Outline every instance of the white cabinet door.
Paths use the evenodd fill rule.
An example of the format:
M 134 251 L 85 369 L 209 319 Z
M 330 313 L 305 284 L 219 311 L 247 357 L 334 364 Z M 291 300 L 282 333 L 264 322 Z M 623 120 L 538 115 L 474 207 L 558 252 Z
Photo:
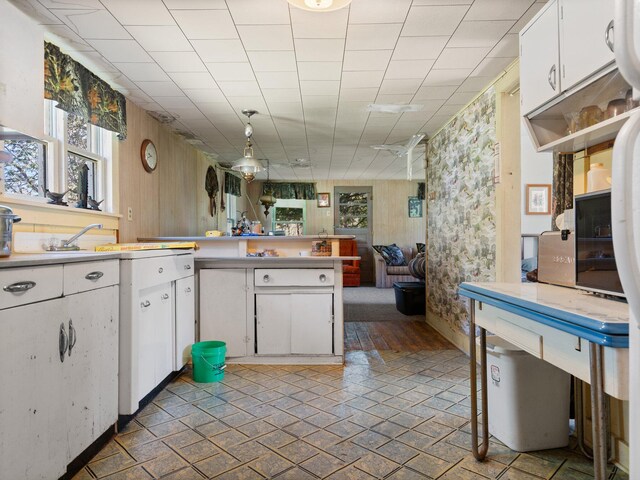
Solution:
M 69 347 L 63 366 L 64 377 L 63 388 L 65 398 L 66 420 L 65 429 L 67 433 L 68 461 L 73 460 L 112 425 L 117 421 L 118 336 L 118 287 L 114 286 L 69 296 L 64 298 L 69 336 Z
M 273 293 L 256 294 L 256 324 L 257 346 L 257 353 L 266 355 L 273 354 L 277 354 L 286 355 L 291 353 L 291 295 L 286 293 L 279 294 Z
M 138 384 L 137 400 L 139 401 L 150 392 L 168 375 L 173 371 L 173 333 L 172 322 L 173 318 L 172 291 L 171 283 L 160 284 L 140 291 L 138 309 L 139 333 L 138 370 L 137 368 Z
M 63 365 L 60 359 L 60 330 L 63 323 L 65 333 L 62 337 L 63 343 L 67 330 L 62 298 L 0 311 L 0 406 L 0 477 L 13 480 L 33 479 L 46 480 L 60 477 L 66 470 L 67 460 L 66 443 L 67 427 L 65 420 L 62 383 L 63 377 Z
M 199 274 L 199 296 L 200 300 L 199 317 L 200 341 L 218 340 L 226 342 L 226 353 L 228 357 L 245 356 L 254 352 L 247 352 L 247 282 L 245 269 L 200 269 Z
M 530 25 L 528 29 L 522 32 L 520 38 L 520 72 L 521 94 L 521 113 L 526 114 L 549 101 L 561 92 L 561 86 L 559 66 L 558 9 L 556 0 L 551 0 L 543 9 L 536 21 Z
M 292 294 L 290 307 L 291 317 L 291 354 L 333 354 L 333 318 L 332 313 L 333 305 L 333 296 L 330 292 L 325 294 Z
M 613 24 L 614 2 L 610 0 L 560 0 L 560 56 L 562 64 L 562 89 L 566 90 L 597 71 L 614 60 L 614 54 L 612 49 L 613 35 Z
M 176 311 L 175 312 L 175 330 L 176 346 L 174 370 L 179 370 L 189 361 L 191 354 L 191 346 L 195 340 L 195 307 L 194 276 L 176 280 L 175 285 Z

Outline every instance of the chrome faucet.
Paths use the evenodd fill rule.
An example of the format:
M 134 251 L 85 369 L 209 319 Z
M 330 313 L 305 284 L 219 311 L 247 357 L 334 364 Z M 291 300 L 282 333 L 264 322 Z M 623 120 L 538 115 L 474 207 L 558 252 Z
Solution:
M 58 245 L 52 244 L 45 247 L 45 251 L 77 251 L 81 249 L 77 245 L 73 244 L 78 238 L 91 229 L 95 228 L 99 229 L 103 229 L 103 224 L 90 224 L 79 232 L 67 240 L 61 240 Z

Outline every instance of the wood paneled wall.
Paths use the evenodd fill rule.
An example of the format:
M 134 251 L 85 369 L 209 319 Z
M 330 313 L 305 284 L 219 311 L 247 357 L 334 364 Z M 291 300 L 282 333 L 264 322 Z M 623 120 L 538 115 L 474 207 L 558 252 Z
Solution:
M 333 234 L 334 223 L 334 186 L 371 186 L 373 190 L 373 244 L 386 244 L 395 243 L 401 246 L 411 246 L 415 248 L 415 242 L 424 243 L 426 225 L 424 213 L 422 218 L 408 218 L 408 197 L 417 195 L 418 182 L 402 180 L 326 180 L 316 182 L 317 192 L 329 192 L 331 196 L 331 208 L 318 208 L 315 200 L 307 201 L 306 218 L 306 234 L 315 234 L 324 229 Z M 258 202 L 263 182 L 255 182 L 249 185 L 248 190 L 251 202 L 258 213 L 258 218 L 265 226 L 265 230 L 271 227 L 265 220 L 262 207 Z M 251 218 L 255 217 L 249 208 Z

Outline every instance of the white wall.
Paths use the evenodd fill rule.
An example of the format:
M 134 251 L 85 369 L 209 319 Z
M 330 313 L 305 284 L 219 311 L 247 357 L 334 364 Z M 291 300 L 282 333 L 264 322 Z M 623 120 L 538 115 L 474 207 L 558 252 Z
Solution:
M 522 189 L 521 210 L 522 214 L 521 221 L 521 233 L 526 234 L 538 234 L 544 231 L 551 230 L 551 215 L 526 215 L 526 184 L 552 184 L 553 176 L 553 155 L 550 153 L 537 153 L 524 123 L 520 130 L 521 140 L 521 175 Z
M 43 93 L 44 89 L 44 38 L 42 28 L 6 0 L 0 0 L 0 124 L 38 138 L 43 137 L 44 111 Z

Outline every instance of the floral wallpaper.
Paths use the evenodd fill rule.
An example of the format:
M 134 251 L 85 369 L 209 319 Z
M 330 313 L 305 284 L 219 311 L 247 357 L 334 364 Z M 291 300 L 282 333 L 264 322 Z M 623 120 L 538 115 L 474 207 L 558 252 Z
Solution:
M 468 313 L 466 300 L 457 296 L 458 285 L 464 281 L 495 281 L 496 241 L 495 210 L 495 190 L 493 182 L 493 151 L 496 140 L 495 117 L 495 90 L 490 88 L 434 137 L 428 143 L 427 191 L 436 197 L 428 201 L 427 240 L 429 280 L 427 294 L 427 304 L 432 311 L 450 324 L 453 329 L 462 333 L 468 333 Z

